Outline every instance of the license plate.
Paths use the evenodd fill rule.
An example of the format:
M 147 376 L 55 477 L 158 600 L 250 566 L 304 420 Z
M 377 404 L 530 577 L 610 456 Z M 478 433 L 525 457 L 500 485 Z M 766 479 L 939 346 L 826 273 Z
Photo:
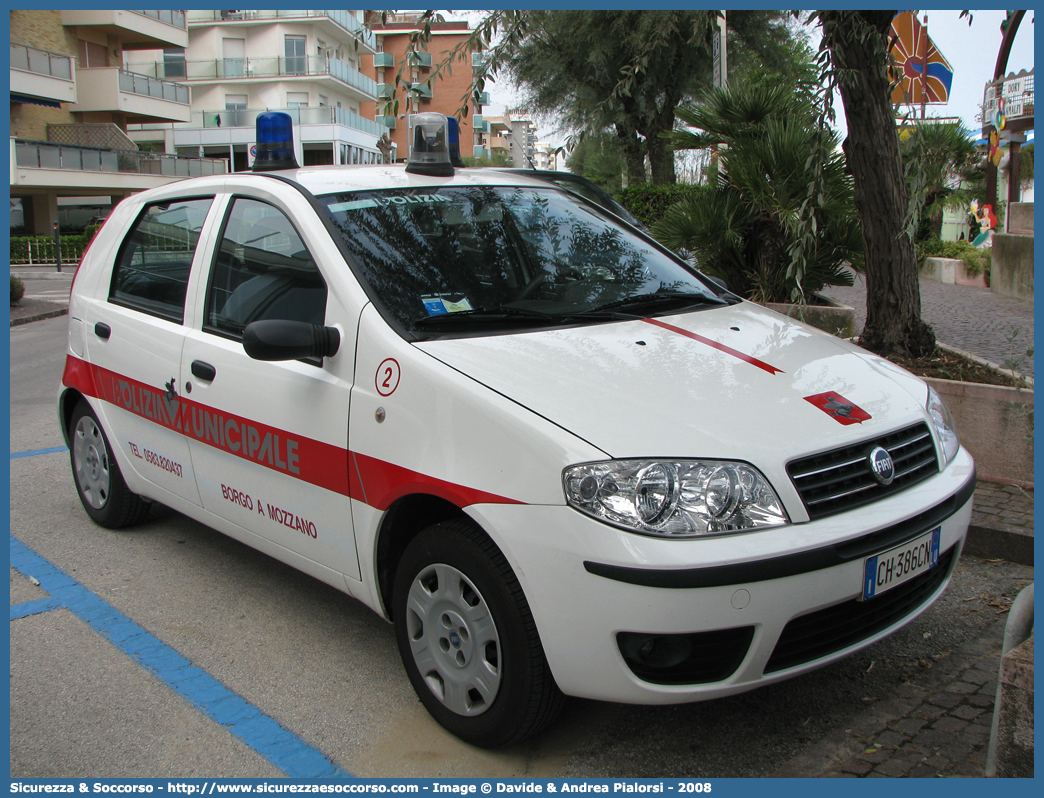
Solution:
M 941 526 L 915 540 L 865 560 L 862 600 L 868 600 L 936 566 L 939 560 Z

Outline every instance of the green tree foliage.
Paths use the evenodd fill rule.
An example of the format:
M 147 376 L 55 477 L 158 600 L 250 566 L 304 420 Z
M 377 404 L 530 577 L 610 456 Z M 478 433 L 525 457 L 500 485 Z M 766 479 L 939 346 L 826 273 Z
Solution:
M 661 135 L 673 129 L 675 108 L 685 98 L 696 93 L 712 81 L 712 65 L 709 42 L 718 12 L 699 10 L 584 10 L 576 11 L 530 11 L 527 33 L 505 60 L 509 72 L 525 93 L 525 104 L 533 111 L 557 115 L 566 127 L 591 131 L 608 130 L 618 139 L 629 184 L 644 183 L 647 159 L 654 184 L 675 183 L 673 156 Z M 740 73 L 755 66 L 766 75 L 794 75 L 806 61 L 794 57 L 799 48 L 783 12 L 761 10 L 728 12 L 730 73 Z
M 800 301 L 828 285 L 851 285 L 851 276 L 843 266 L 844 261 L 858 261 L 861 249 L 850 181 L 834 135 L 816 128 L 814 108 L 807 95 L 783 85 L 733 83 L 728 88 L 710 91 L 695 105 L 679 108 L 677 116 L 696 131 L 676 131 L 671 137 L 678 148 L 720 147 L 721 172 L 716 184 L 677 203 L 653 229 L 658 238 L 672 249 L 685 248 L 696 254 L 702 270 L 725 279 L 733 291 L 757 301 L 782 302 Z M 801 215 L 810 184 L 817 180 L 813 170 L 813 153 L 821 173 L 821 191 L 813 211 L 815 238 L 798 269 L 791 254 L 797 238 L 802 234 Z
M 619 142 L 613 135 L 603 132 L 597 132 L 592 134 L 581 136 L 567 157 L 566 164 L 570 172 L 577 174 L 590 180 L 613 195 L 621 190 L 621 178 L 623 171 L 623 158 Z

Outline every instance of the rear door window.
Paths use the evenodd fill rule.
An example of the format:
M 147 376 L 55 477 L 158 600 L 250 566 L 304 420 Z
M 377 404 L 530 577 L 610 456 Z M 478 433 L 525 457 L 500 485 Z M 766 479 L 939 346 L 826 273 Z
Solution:
M 183 319 L 188 279 L 200 233 L 212 203 L 212 197 L 148 204 L 124 241 L 117 259 L 109 294 L 109 301 L 181 323 Z

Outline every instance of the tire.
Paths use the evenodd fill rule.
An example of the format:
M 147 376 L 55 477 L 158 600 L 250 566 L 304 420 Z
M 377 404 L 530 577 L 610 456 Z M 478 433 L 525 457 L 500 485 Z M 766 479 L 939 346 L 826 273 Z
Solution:
M 406 548 L 396 573 L 393 601 L 397 643 L 406 672 L 422 704 L 443 727 L 466 742 L 486 749 L 518 742 L 539 733 L 554 721 L 564 700 L 550 672 L 526 598 L 508 563 L 492 541 L 470 520 L 458 519 L 434 525 L 420 533 Z
M 94 522 L 109 529 L 118 529 L 138 523 L 147 517 L 151 505 L 127 487 L 106 436 L 90 406 L 84 401 L 80 401 L 74 410 L 69 426 L 70 460 L 78 495 L 85 510 Z

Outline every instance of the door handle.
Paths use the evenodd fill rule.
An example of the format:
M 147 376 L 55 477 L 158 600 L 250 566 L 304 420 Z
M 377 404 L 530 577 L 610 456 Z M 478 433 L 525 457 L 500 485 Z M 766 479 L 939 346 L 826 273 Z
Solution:
M 101 338 L 107 340 L 111 334 L 111 327 L 107 324 L 100 322 L 95 324 L 94 330 L 96 335 Z
M 207 362 L 196 360 L 191 363 L 190 371 L 195 377 L 208 382 L 213 381 L 216 375 L 216 368 Z

